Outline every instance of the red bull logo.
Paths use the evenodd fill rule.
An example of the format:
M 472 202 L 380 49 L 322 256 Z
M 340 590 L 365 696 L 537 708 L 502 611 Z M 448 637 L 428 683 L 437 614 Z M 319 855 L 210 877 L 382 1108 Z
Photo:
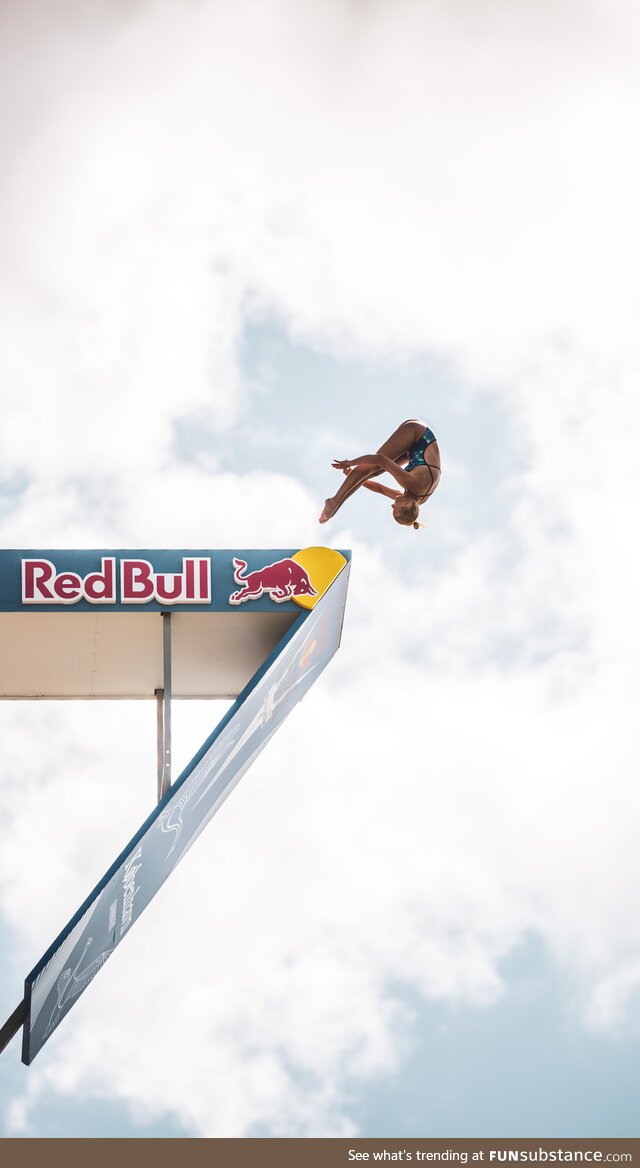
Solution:
M 180 603 L 211 604 L 211 562 L 209 558 L 183 556 L 181 572 L 156 572 L 147 559 L 122 558 L 119 564 L 119 597 L 117 589 L 118 576 L 116 556 L 101 557 L 101 570 L 82 575 L 72 570 L 59 570 L 49 559 L 22 559 L 22 605 L 58 604 L 73 605 L 83 600 L 95 605 L 145 604 L 153 600 L 165 605 Z
M 234 580 L 241 587 L 229 597 L 229 604 L 238 605 L 251 600 L 256 600 L 266 594 L 277 603 L 304 596 L 314 597 L 319 594 L 313 585 L 305 568 L 293 559 L 285 558 L 246 574 L 247 562 L 238 558 L 233 558 Z

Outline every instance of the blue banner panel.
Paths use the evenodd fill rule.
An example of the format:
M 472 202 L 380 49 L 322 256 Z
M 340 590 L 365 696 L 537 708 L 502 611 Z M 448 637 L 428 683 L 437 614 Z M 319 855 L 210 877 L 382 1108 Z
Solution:
M 0 612 L 137 611 L 216 612 L 273 611 L 274 605 L 286 611 L 298 611 L 293 597 L 315 592 L 305 568 L 293 558 L 300 555 L 300 549 L 92 549 L 0 549 Z
M 22 1058 L 28 1065 L 82 994 L 266 743 L 323 670 L 339 646 L 349 573 L 348 563 L 311 611 L 302 613 L 202 747 L 25 981 L 25 1015 Z

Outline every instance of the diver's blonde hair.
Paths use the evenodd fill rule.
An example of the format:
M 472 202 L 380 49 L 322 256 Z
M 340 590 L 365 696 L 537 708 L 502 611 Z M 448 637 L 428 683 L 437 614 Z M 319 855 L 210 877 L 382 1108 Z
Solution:
M 394 517 L 397 522 L 404 526 L 411 526 L 416 530 L 422 529 L 425 525 L 418 522 L 419 506 L 417 502 L 409 500 L 402 504 L 402 508 L 397 515 L 394 511 Z

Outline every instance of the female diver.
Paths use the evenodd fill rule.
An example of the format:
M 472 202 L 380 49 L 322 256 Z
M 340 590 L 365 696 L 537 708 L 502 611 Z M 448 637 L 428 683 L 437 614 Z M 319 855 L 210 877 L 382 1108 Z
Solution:
M 333 517 L 347 498 L 361 486 L 392 499 L 393 518 L 402 525 L 418 528 L 419 508 L 436 489 L 441 475 L 440 453 L 435 434 L 419 419 L 410 419 L 401 424 L 375 454 L 333 461 L 332 466 L 343 471 L 346 477 L 336 494 L 326 500 L 319 522 L 324 523 Z M 384 472 L 391 474 L 402 489 L 398 490 L 371 480 Z

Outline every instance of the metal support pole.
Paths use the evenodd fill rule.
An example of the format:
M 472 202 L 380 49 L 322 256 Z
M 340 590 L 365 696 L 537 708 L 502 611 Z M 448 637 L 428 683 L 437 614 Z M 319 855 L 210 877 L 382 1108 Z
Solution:
M 26 1011 L 25 1008 L 25 1001 L 23 1000 L 5 1023 L 0 1029 L 0 1053 L 2 1052 L 24 1023 Z
M 162 798 L 163 783 L 164 771 L 164 690 L 158 687 L 155 691 L 157 706 L 157 797 L 158 803 Z
M 171 613 L 163 613 L 163 650 L 164 672 L 164 783 L 163 796 L 171 784 L 171 714 L 172 680 L 171 641 Z
M 171 613 L 162 613 L 163 631 L 163 688 L 155 690 L 157 704 L 158 802 L 162 799 L 171 785 L 171 705 L 172 687 L 171 664 Z

